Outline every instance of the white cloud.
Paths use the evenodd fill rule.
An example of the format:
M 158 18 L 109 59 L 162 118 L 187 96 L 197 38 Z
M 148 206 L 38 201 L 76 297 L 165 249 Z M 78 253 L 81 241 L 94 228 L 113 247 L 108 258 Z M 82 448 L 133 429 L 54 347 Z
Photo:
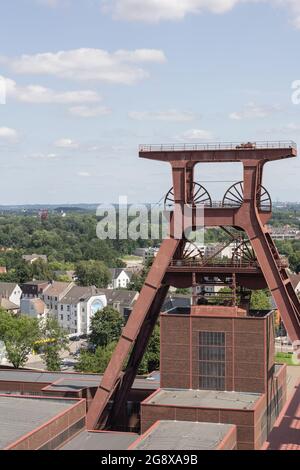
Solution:
M 11 97 L 16 100 L 24 103 L 41 104 L 70 104 L 93 103 L 101 102 L 101 97 L 97 92 L 90 90 L 82 90 L 61 92 L 57 92 L 49 88 L 38 85 L 18 86 L 16 82 L 13 80 L 0 76 L 0 79 L 4 80 L 6 85 L 6 94 L 7 98 Z
M 183 112 L 172 109 L 173 110 L 154 112 L 140 111 L 133 111 L 128 114 L 131 119 L 142 121 L 146 120 L 159 121 L 179 122 L 183 122 L 192 121 L 196 119 L 196 115 L 191 112 L 187 112 L 183 111 Z
M 273 114 L 280 111 L 280 107 L 276 105 L 266 106 L 261 106 L 257 105 L 251 102 L 244 106 L 244 108 L 240 111 L 238 112 L 236 111 L 229 114 L 229 118 L 233 120 L 239 120 L 260 118 L 264 118 Z
M 6 127 L 0 127 L 0 142 L 8 143 L 12 143 L 17 141 L 18 139 L 18 134 L 16 130 L 12 128 Z
M 91 176 L 90 173 L 83 171 L 81 171 L 77 173 L 78 176 L 83 177 L 89 177 Z
M 112 111 L 108 108 L 103 106 L 98 107 L 80 106 L 70 107 L 69 112 L 74 116 L 84 118 L 91 118 L 101 116 L 109 115 Z
M 50 75 L 62 78 L 77 80 L 91 80 L 102 81 L 110 83 L 133 84 L 149 76 L 149 73 L 140 66 L 140 64 L 155 63 L 163 63 L 167 60 L 162 50 L 153 49 L 121 50 L 111 53 L 101 49 L 83 48 L 69 51 L 62 51 L 55 53 L 42 53 L 34 55 L 23 55 L 17 58 L 13 59 L 2 57 L 1 61 L 8 66 L 16 73 L 20 74 L 39 75 Z
M 285 7 L 290 12 L 293 24 L 300 29 L 300 4 L 299 0 L 142 0 L 102 0 L 103 10 L 111 13 L 115 19 L 122 19 L 132 21 L 141 21 L 150 23 L 154 23 L 165 20 L 180 20 L 189 14 L 199 14 L 205 12 L 220 14 L 225 13 L 233 9 L 236 5 L 248 3 L 268 3 L 275 7 Z
M 213 140 L 213 135 L 210 131 L 202 129 L 190 129 L 182 134 L 180 137 L 180 140 L 184 140 L 189 141 L 189 140 L 208 141 Z
M 46 153 L 32 153 L 34 154 L 26 155 L 25 154 L 25 158 L 28 159 L 38 159 L 42 160 L 49 159 L 54 159 L 58 158 L 58 155 L 54 153 L 44 154 Z
M 59 148 L 68 149 L 77 149 L 79 148 L 79 144 L 75 141 L 69 138 L 61 138 L 54 143 L 55 147 Z

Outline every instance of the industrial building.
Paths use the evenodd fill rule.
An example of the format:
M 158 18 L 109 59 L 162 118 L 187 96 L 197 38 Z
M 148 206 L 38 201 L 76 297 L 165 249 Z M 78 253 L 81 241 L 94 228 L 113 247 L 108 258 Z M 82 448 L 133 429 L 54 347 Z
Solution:
M 287 402 L 287 366 L 275 364 L 274 311 L 251 310 L 251 294 L 253 290 L 270 289 L 290 338 L 295 346 L 300 339 L 300 304 L 287 271 L 288 263 L 279 253 L 266 226 L 272 215 L 272 199 L 263 185 L 263 167 L 268 162 L 297 157 L 297 148 L 293 142 L 248 142 L 168 146 L 141 146 L 140 157 L 170 163 L 172 168 L 173 186 L 165 197 L 165 209 L 171 211 L 169 237 L 163 241 L 104 375 L 53 374 L 0 370 L 0 388 L 6 396 L 4 400 L 20 400 L 21 408 L 35 400 L 40 405 L 49 402 L 49 412 L 59 414 L 43 416 L 44 426 L 28 431 L 38 438 L 30 440 L 26 434 L 2 445 L 16 445 L 39 449 L 45 448 L 66 449 L 193 450 L 256 450 L 272 448 L 300 447 L 299 422 L 299 384 Z M 233 185 L 227 190 L 221 203 L 215 203 L 202 184 L 194 181 L 194 170 L 197 163 L 242 162 L 244 170 L 244 180 Z M 230 259 L 220 259 L 218 252 L 208 258 L 186 238 L 185 229 L 195 230 L 204 223 L 204 227 L 218 227 L 228 235 L 228 246 L 235 246 Z M 155 326 L 159 319 L 161 330 L 161 371 L 146 378 L 136 375 Z M 192 289 L 191 301 L 163 309 L 170 287 Z M 224 294 L 200 291 L 198 287 L 206 282 L 226 289 Z M 201 205 L 204 218 L 198 219 L 197 209 Z M 61 415 L 69 416 L 60 427 Z M 286 442 L 282 430 L 286 431 L 286 438 L 294 442 Z M 59 423 L 55 431 L 51 423 Z M 188 215 L 183 211 L 189 205 Z

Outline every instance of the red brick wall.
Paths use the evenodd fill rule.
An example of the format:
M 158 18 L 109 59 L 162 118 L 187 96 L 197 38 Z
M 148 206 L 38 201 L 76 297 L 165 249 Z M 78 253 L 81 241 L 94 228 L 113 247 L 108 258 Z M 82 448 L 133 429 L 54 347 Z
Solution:
M 71 437 L 72 433 L 72 427 L 78 423 L 78 429 L 74 430 L 73 433 L 78 431 L 84 428 L 84 425 L 86 413 L 86 407 L 85 400 L 82 400 L 73 406 L 73 401 L 70 402 L 70 408 L 55 418 L 25 436 L 9 446 L 6 450 L 37 450 L 46 446 L 50 450 L 54 450 L 57 446 L 61 444 Z M 64 436 L 61 443 L 58 436 Z
M 269 360 L 269 377 L 273 374 L 274 358 L 274 344 L 273 329 L 269 317 L 261 319 L 251 318 L 229 318 L 176 315 L 161 315 L 161 388 L 190 388 L 199 389 L 199 349 L 198 345 L 199 331 L 206 331 L 225 332 L 226 336 L 226 391 L 239 391 L 263 393 L 267 391 L 267 356 Z M 267 348 L 267 338 L 269 342 L 269 352 Z
M 237 448 L 241 450 L 252 450 L 256 449 L 255 445 L 255 421 L 254 410 L 226 410 L 218 409 L 182 407 L 166 405 L 151 405 L 146 403 L 142 403 L 141 414 L 141 421 L 142 427 L 141 432 L 144 433 L 157 421 L 162 420 L 173 420 L 182 421 L 205 422 L 229 424 L 233 424 L 237 426 Z

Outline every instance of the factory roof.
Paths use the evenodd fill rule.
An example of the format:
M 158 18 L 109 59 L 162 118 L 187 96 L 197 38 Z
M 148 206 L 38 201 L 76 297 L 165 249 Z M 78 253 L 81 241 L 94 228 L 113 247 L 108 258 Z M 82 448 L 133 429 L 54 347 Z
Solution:
M 143 403 L 159 405 L 167 405 L 210 408 L 225 409 L 233 409 L 250 410 L 254 408 L 257 401 L 261 396 L 261 394 L 254 393 L 236 392 L 216 391 L 206 390 L 162 389 L 147 399 Z
M 132 450 L 193 450 L 216 450 L 227 436 L 231 433 L 235 431 L 235 426 L 228 424 L 205 423 L 195 422 L 171 421 L 159 421 L 134 443 L 130 448 Z
M 88 388 L 98 387 L 102 379 L 102 375 L 94 374 L 67 373 L 61 372 L 55 373 L 25 370 L 14 370 L 0 369 L 0 392 L 1 390 L 1 382 L 12 382 L 37 383 L 46 384 L 47 391 L 76 391 Z M 159 386 L 159 378 L 154 378 L 150 375 L 149 378 L 143 377 L 138 377 L 134 380 L 133 388 L 136 389 L 156 390 Z
M 83 431 L 71 440 L 59 450 L 127 450 L 130 445 L 138 438 L 138 434 L 115 432 L 93 432 Z
M 76 403 L 76 400 L 70 400 L 46 398 L 32 398 L 9 396 L 0 396 L 0 449 L 3 449 L 27 434 L 31 432 L 70 408 Z

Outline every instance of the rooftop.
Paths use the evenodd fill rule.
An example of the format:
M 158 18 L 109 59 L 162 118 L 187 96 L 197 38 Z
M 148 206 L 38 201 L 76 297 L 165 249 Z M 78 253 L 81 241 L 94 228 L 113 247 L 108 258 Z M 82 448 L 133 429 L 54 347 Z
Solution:
M 55 373 L 35 371 L 18 370 L 10 369 L 12 370 L 0 369 L 0 392 L 1 390 L 1 382 L 10 382 L 39 383 L 44 384 L 48 391 L 76 391 L 88 388 L 98 387 L 102 379 L 102 375 L 94 374 L 66 373 L 61 372 Z M 156 381 L 141 377 L 135 379 L 133 387 L 135 389 L 156 390 L 159 386 L 159 377 Z
M 54 297 L 55 296 L 59 296 L 65 292 L 69 287 L 74 286 L 75 285 L 71 282 L 64 282 L 54 281 L 48 284 L 50 285 L 46 287 L 43 292 L 45 295 Z
M 261 396 L 261 394 L 254 393 L 236 392 L 216 391 L 206 390 L 190 390 L 168 389 L 162 389 L 153 396 L 146 399 L 144 403 L 159 405 L 167 405 L 182 406 L 206 408 L 252 410 L 254 407 L 257 401 Z
M 126 268 L 110 268 L 110 271 L 113 279 L 114 279 L 118 278 L 121 273 L 124 272 L 125 272 L 130 279 L 132 276 L 132 272 L 127 270 Z
M 85 300 L 90 297 L 92 296 L 101 295 L 103 291 L 101 291 L 94 286 L 86 287 L 78 286 L 74 286 L 68 291 L 66 295 L 62 298 L 61 303 L 66 304 L 70 304 L 77 303 L 83 299 Z
M 156 425 L 146 432 L 136 443 L 132 445 L 130 449 L 135 450 L 208 450 L 215 450 L 228 435 L 235 430 L 235 426 L 228 424 L 202 423 L 197 422 L 169 421 L 159 421 Z
M 138 292 L 134 291 L 124 290 L 102 289 L 101 292 L 106 296 L 108 304 L 110 304 L 114 302 L 120 302 L 121 304 L 125 304 L 130 306 L 131 304 L 135 299 L 135 298 L 138 294 Z
M 14 291 L 17 285 L 17 283 L 4 282 L 0 282 L 0 297 L 4 297 L 8 298 Z
M 30 432 L 34 430 L 68 409 L 77 402 L 74 400 L 31 398 L 8 396 L 0 396 L 0 449 L 3 449 L 16 441 Z
M 108 432 L 91 432 L 83 431 L 61 448 L 60 450 L 123 450 L 127 450 L 130 445 L 137 439 L 138 435 L 130 433 Z

